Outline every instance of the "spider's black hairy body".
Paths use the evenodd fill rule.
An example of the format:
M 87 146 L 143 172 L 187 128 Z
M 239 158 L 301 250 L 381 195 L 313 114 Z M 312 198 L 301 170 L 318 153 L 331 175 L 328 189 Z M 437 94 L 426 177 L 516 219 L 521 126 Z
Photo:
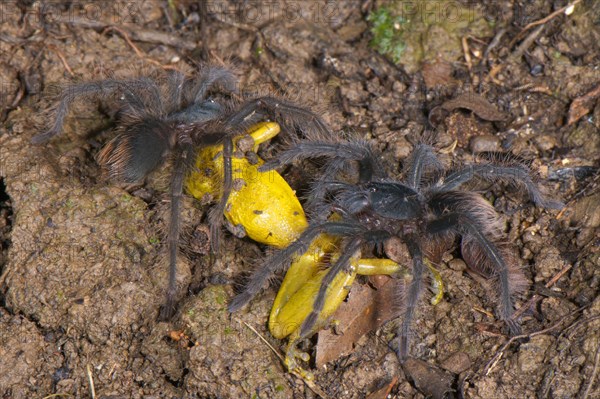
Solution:
M 173 162 L 169 194 L 171 201 L 168 235 L 169 279 L 165 303 L 162 308 L 160 318 L 169 319 L 175 310 L 176 286 L 176 267 L 179 248 L 180 224 L 180 210 L 186 175 L 194 168 L 197 152 L 204 147 L 219 144 L 223 146 L 223 169 L 221 198 L 211 210 L 208 218 L 211 228 L 211 245 L 213 252 L 217 252 L 223 215 L 232 187 L 232 167 L 231 158 L 234 151 L 233 138 L 245 134 L 248 127 L 261 120 L 270 119 L 279 123 L 283 131 L 289 134 L 303 133 L 306 137 L 329 136 L 329 130 L 319 116 L 309 110 L 283 99 L 269 96 L 243 100 L 237 94 L 237 79 L 230 69 L 218 67 L 207 67 L 199 72 L 198 76 L 190 79 L 180 72 L 171 72 L 165 76 L 99 80 L 69 86 L 61 93 L 59 102 L 54 112 L 54 123 L 50 129 L 33 137 L 32 142 L 36 144 L 44 143 L 61 132 L 71 104 L 83 100 L 113 100 L 107 104 L 117 104 L 117 135 L 107 143 L 97 156 L 97 160 L 107 177 L 117 181 L 132 183 L 140 181 L 170 158 Z M 217 99 L 209 98 L 212 93 L 218 95 Z
M 321 177 L 315 180 L 309 201 L 316 215 L 305 231 L 291 245 L 268 258 L 262 268 L 256 271 L 245 290 L 232 300 L 229 311 L 237 311 L 259 292 L 272 274 L 286 267 L 296 254 L 303 253 L 318 234 L 325 233 L 345 238 L 340 257 L 328 270 L 314 302 L 312 312 L 302 324 L 300 334 L 305 338 L 312 331 L 323 308 L 328 286 L 337 274 L 350 269 L 350 259 L 364 247 L 381 248 L 387 239 L 398 238 L 404 242 L 412 259 L 412 280 L 405 289 L 403 300 L 403 318 L 399 328 L 395 349 L 401 361 L 407 357 L 410 329 L 424 285 L 425 259 L 436 253 L 447 251 L 458 238 L 463 256 L 469 267 L 497 284 L 498 315 L 509 327 L 512 334 L 517 334 L 520 328 L 514 317 L 513 295 L 525 289 L 526 280 L 510 253 L 502 243 L 498 215 L 494 209 L 480 194 L 461 189 L 463 185 L 476 178 L 492 182 L 500 180 L 524 187 L 535 204 L 546 208 L 561 209 L 562 203 L 546 199 L 532 179 L 529 169 L 519 164 L 500 163 L 474 164 L 446 171 L 431 147 L 424 144 L 416 145 L 412 155 L 404 164 L 404 181 L 390 179 L 371 148 L 364 142 L 335 143 L 306 141 L 280 154 L 278 158 L 263 165 L 261 169 L 266 170 L 304 158 L 327 158 Z M 333 213 L 338 215 L 335 222 L 328 220 Z M 358 177 L 347 178 L 352 169 Z

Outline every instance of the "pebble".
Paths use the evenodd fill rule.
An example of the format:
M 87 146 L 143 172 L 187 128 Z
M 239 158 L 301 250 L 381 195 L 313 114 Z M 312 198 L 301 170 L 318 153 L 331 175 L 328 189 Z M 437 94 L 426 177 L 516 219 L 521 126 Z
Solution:
M 453 373 L 458 374 L 471 368 L 472 363 L 467 353 L 461 352 L 455 352 L 440 364 L 441 367 Z
M 470 143 L 470 148 L 471 152 L 475 153 L 488 152 L 496 152 L 501 151 L 501 142 L 499 138 L 493 135 L 482 135 L 480 136 L 476 136 L 471 138 Z
M 541 151 L 549 151 L 556 147 L 557 143 L 556 139 L 552 136 L 548 135 L 541 135 L 536 137 L 535 137 L 534 141 L 537 148 Z
M 454 258 L 448 262 L 448 265 L 450 269 L 461 272 L 465 270 L 466 270 L 467 267 L 465 263 L 462 259 Z
M 544 360 L 548 349 L 554 342 L 554 338 L 546 335 L 539 335 L 530 339 L 530 341 L 521 345 L 517 361 L 519 369 L 523 373 L 531 373 L 539 370 L 541 364 L 544 364 Z

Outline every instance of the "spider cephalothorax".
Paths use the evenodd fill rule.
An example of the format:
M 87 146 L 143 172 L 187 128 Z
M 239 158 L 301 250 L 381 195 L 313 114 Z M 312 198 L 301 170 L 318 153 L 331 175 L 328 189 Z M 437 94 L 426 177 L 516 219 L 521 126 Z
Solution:
M 398 334 L 399 343 L 395 347 L 401 360 L 407 357 L 410 327 L 423 286 L 423 274 L 429 258 L 449 249 L 459 237 L 463 257 L 470 268 L 497 284 L 498 317 L 507 323 L 512 334 L 519 332 L 519 326 L 514 317 L 513 295 L 526 287 L 526 281 L 510 252 L 500 241 L 502 233 L 497 212 L 480 194 L 462 189 L 463 185 L 477 178 L 492 182 L 500 180 L 524 187 L 536 205 L 547 208 L 560 209 L 562 203 L 545 199 L 532 179 L 528 168 L 516 163 L 480 163 L 463 166 L 452 170 L 445 170 L 430 146 L 422 144 L 416 146 L 412 155 L 405 163 L 403 181 L 395 181 L 389 177 L 369 146 L 363 142 L 332 143 L 304 141 L 279 155 L 278 159 L 265 164 L 261 169 L 266 170 L 304 158 L 327 158 L 321 177 L 314 182 L 310 203 L 316 215 L 305 231 L 288 247 L 276 253 L 255 273 L 244 291 L 234 298 L 229 307 L 230 311 L 238 310 L 255 296 L 273 273 L 284 268 L 297 255 L 303 253 L 318 235 L 324 233 L 343 239 L 340 255 L 330 266 L 312 303 L 312 310 L 302 323 L 299 334 L 303 338 L 312 333 L 326 302 L 331 284 L 340 273 L 352 273 L 352 259 L 366 247 L 381 247 L 390 239 L 399 239 L 405 243 L 412 260 L 412 280 L 406 288 L 403 305 L 403 317 Z M 358 170 L 354 178 L 347 178 L 349 170 Z
M 224 212 L 233 186 L 232 171 L 232 156 L 242 156 L 255 146 L 247 144 L 234 149 L 234 138 L 245 135 L 250 126 L 261 120 L 271 119 L 282 125 L 284 131 L 294 133 L 328 135 L 328 130 L 319 116 L 304 108 L 285 100 L 269 96 L 241 100 L 237 94 L 237 81 L 235 76 L 228 68 L 210 67 L 201 71 L 196 78 L 191 79 L 179 72 L 171 72 L 165 76 L 124 79 L 107 79 L 69 86 L 62 93 L 55 114 L 55 120 L 51 129 L 34 137 L 32 141 L 37 144 L 45 142 L 61 131 L 70 106 L 75 101 L 85 99 L 112 100 L 106 103 L 117 107 L 117 135 L 103 147 L 97 158 L 106 176 L 115 180 L 132 183 L 140 181 L 164 162 L 169 157 L 174 161 L 170 184 L 171 205 L 168 238 L 169 266 L 169 279 L 166 302 L 161 313 L 161 318 L 167 318 L 173 313 L 176 290 L 176 267 L 180 229 L 179 213 L 184 186 L 189 184 L 193 172 L 199 173 L 197 159 L 200 150 L 208 146 L 220 146 L 218 159 L 222 164 L 222 175 L 215 179 L 220 185 L 219 202 L 210 212 L 211 240 L 213 251 L 218 248 L 218 240 Z M 210 99 L 209 94 L 216 95 Z

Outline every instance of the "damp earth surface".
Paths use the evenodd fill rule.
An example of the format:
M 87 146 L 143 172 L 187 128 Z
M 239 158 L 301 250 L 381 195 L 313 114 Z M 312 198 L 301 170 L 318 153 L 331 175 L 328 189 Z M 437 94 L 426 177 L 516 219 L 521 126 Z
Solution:
M 3 2 L 0 41 L 1 122 L 0 144 L 0 398 L 316 398 L 600 398 L 600 322 L 600 3 L 590 0 L 576 1 L 490 2 L 415 2 L 367 1 L 261 2 L 239 1 L 207 2 L 201 9 L 184 1 L 102 2 Z M 512 245 L 531 285 L 517 300 L 524 337 L 511 341 L 494 315 L 495 306 L 485 281 L 469 272 L 458 250 L 445 254 L 438 268 L 446 287 L 442 301 L 433 307 L 424 300 L 414 324 L 410 360 L 401 365 L 388 345 L 394 336 L 395 321 L 362 327 L 360 317 L 351 318 L 362 332 L 348 340 L 342 357 L 322 337 L 339 333 L 328 329 L 302 347 L 324 361 L 307 364 L 316 377 L 310 384 L 287 372 L 275 352 L 282 353 L 286 344 L 269 336 L 266 320 L 278 286 L 275 282 L 238 314 L 228 314 L 226 307 L 249 271 L 258 266 L 266 248 L 227 233 L 218 257 L 211 260 L 204 205 L 188 197 L 184 202 L 185 254 L 177 269 L 180 299 L 176 316 L 167 322 L 157 320 L 167 278 L 164 241 L 168 192 L 162 170 L 137 186 L 119 186 L 103 180 L 93 157 L 111 136 L 112 112 L 95 101 L 77 103 L 68 117 L 63 134 L 40 146 L 31 144 L 31 138 L 48 126 L 57 94 L 66 84 L 104 78 L 139 76 L 163 69 L 178 69 L 190 74 L 205 63 L 234 66 L 244 95 L 279 94 L 319 111 L 334 131 L 365 139 L 382 153 L 385 165 L 399 179 L 402 163 L 419 141 L 432 137 L 444 163 L 468 162 L 490 153 L 528 162 L 550 195 L 567 203 L 562 212 L 536 209 L 518 189 L 501 184 L 479 187 L 503 218 L 505 240 Z M 285 176 L 300 193 L 312 168 L 292 169 Z M 357 281 L 347 301 L 358 300 L 361 290 L 377 290 L 381 282 Z M 339 320 L 352 312 L 341 307 Z M 276 141 L 264 156 L 276 151 Z

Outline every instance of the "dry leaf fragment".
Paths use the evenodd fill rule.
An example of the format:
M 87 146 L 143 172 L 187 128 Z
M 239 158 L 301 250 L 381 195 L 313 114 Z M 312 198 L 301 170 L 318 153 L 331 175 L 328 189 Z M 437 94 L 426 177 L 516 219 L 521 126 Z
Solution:
M 483 97 L 475 93 L 464 93 L 451 100 L 447 101 L 441 105 L 443 109 L 450 112 L 458 108 L 462 108 L 467 109 L 473 112 L 482 119 L 489 121 L 502 121 L 506 119 L 506 115 L 498 110 L 497 108 Z
M 596 87 L 584 95 L 577 98 L 571 103 L 569 110 L 568 125 L 571 125 L 575 123 L 585 115 L 589 113 L 593 109 L 595 102 L 600 96 L 600 83 Z
M 398 315 L 398 307 L 391 305 L 398 296 L 402 281 L 388 277 L 388 282 L 382 285 L 379 279 L 378 290 L 366 285 L 354 284 L 347 301 L 341 305 L 333 317 L 339 323 L 335 333 L 330 330 L 319 331 L 316 353 L 316 365 L 318 369 L 325 364 L 353 352 L 355 343 L 364 335 L 380 327 L 385 323 Z

